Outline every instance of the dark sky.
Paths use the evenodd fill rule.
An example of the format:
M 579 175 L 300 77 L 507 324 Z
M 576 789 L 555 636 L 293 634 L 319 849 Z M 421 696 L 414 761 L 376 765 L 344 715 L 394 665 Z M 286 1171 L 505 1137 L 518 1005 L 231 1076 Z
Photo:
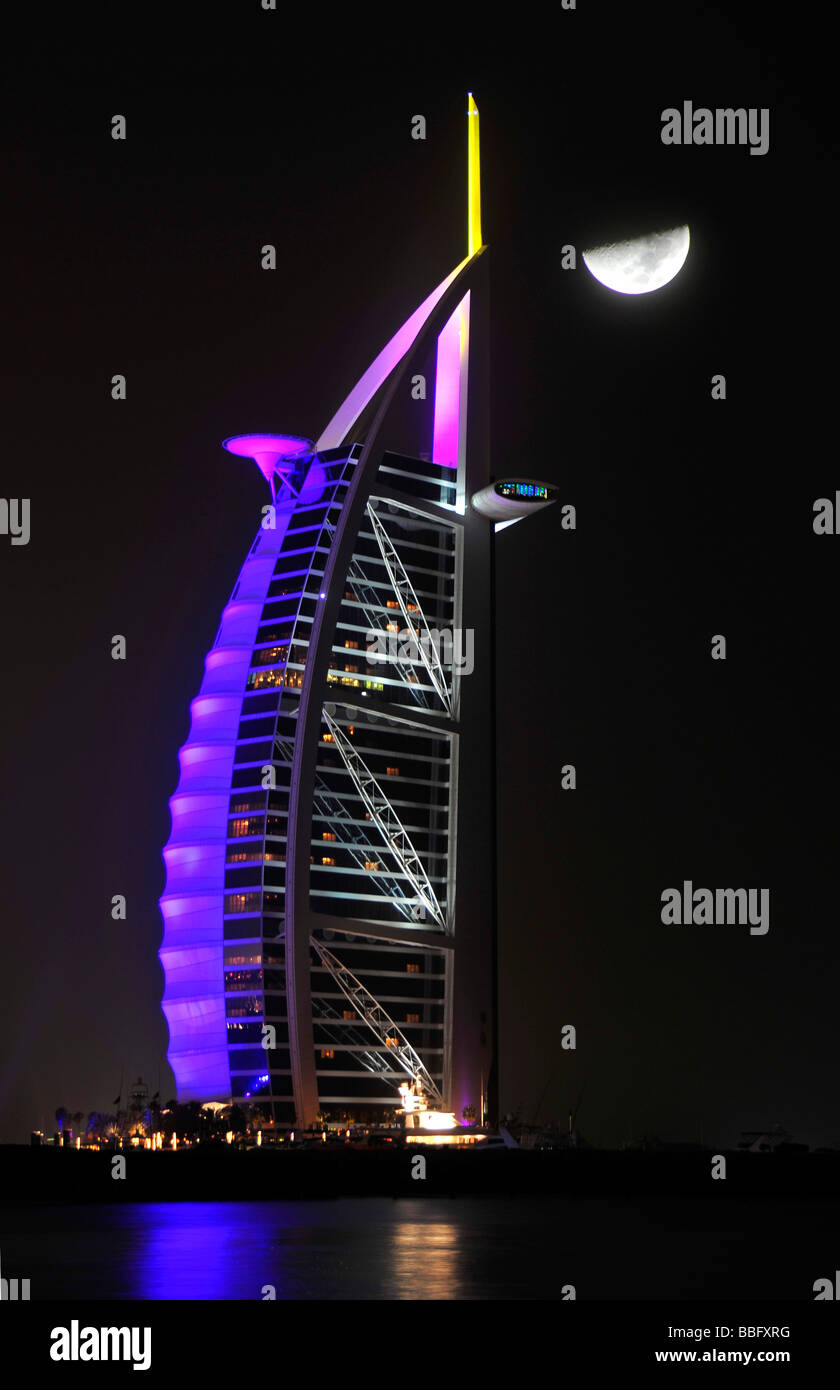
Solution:
M 836 1095 L 836 603 L 839 539 L 812 534 L 812 502 L 840 487 L 829 409 L 834 398 L 828 195 L 833 186 L 833 132 L 818 104 L 829 64 L 797 38 L 788 8 L 637 5 L 553 8 L 552 26 L 398 7 L 309 26 L 252 1 L 215 8 L 124 6 L 72 16 L 49 8 L 8 31 L 3 47 L 4 497 L 31 497 L 31 543 L 14 548 L 0 535 L 0 590 L 4 631 L 0 1138 L 20 1140 L 59 1106 L 103 1110 L 138 1072 L 171 1095 L 158 959 L 167 806 L 203 665 L 265 500 L 256 468 L 221 451 L 226 434 L 267 428 L 315 437 L 391 332 L 465 253 L 465 92 L 473 88 L 481 113 L 484 234 L 491 253 L 494 470 L 549 479 L 578 511 L 578 532 L 561 532 L 558 507 L 498 537 L 501 836 L 501 1104 L 548 1120 L 582 1097 L 579 1127 L 600 1144 L 643 1133 L 721 1141 L 777 1120 L 809 1143 L 840 1143 Z M 623 297 L 560 265 L 560 250 L 689 222 L 692 248 L 680 277 L 654 296 Z M 770 149 L 662 146 L 660 111 L 687 98 L 696 105 L 770 107 Z M 687 878 L 698 886 L 770 888 L 770 929 L 662 926 L 659 895 Z M 557 1028 L 576 1025 L 577 1053 L 556 1049 Z M 277 245 L 278 271 L 259 270 L 259 246 Z M 562 764 L 575 763 L 579 789 L 559 791 Z M 112 114 L 127 115 L 128 140 L 110 139 Z M 127 636 L 128 660 L 110 660 L 112 634 Z M 127 895 L 128 921 L 110 920 L 114 893 Z M 109 399 L 114 373 L 127 375 L 127 401 Z M 727 401 L 711 401 L 712 374 L 726 374 Z M 727 636 L 727 661 L 710 660 L 714 633 Z M 415 113 L 428 121 L 426 142 L 409 138 Z

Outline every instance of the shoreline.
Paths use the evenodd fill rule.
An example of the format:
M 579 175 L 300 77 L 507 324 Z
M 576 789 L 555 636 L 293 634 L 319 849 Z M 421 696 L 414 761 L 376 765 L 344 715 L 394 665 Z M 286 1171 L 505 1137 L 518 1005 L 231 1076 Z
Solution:
M 840 1199 L 840 1153 L 772 1155 L 726 1152 L 726 1178 L 712 1179 L 713 1151 L 669 1152 L 498 1150 L 484 1153 L 410 1149 L 387 1150 L 238 1148 L 207 1143 L 174 1151 L 53 1149 L 14 1145 L 0 1145 L 0 1205 L 182 1201 L 282 1201 L 367 1196 L 551 1196 L 655 1199 L 659 1197 L 703 1197 L 715 1200 L 778 1197 Z M 114 1157 L 124 1158 L 124 1178 L 112 1177 Z M 418 1157 L 425 1158 L 425 1176 L 415 1178 Z

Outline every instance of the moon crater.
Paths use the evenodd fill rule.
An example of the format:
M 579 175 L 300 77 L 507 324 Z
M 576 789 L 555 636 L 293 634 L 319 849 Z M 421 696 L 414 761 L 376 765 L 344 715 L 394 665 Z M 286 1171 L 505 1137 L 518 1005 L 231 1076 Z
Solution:
M 688 225 L 621 242 L 603 245 L 583 253 L 583 261 L 594 278 L 611 290 L 625 294 L 643 294 L 659 289 L 675 277 L 682 267 L 688 254 L 690 239 Z

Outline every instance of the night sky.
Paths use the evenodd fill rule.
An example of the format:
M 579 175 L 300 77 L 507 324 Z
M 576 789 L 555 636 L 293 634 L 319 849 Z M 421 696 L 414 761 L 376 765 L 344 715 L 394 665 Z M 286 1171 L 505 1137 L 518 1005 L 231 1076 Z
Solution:
M 215 8 L 124 6 L 80 17 L 45 10 L 8 32 L 3 54 L 4 496 L 31 498 L 31 542 L 14 547 L 1 535 L 3 846 L 0 1139 L 22 1141 L 33 1126 L 52 1130 L 54 1108 L 106 1109 L 138 1074 L 172 1096 L 158 952 L 168 805 L 205 658 L 268 495 L 255 467 L 219 448 L 230 433 L 276 429 L 315 438 L 384 341 L 465 253 L 466 91 L 473 89 L 481 115 L 483 230 L 492 260 L 493 471 L 550 480 L 577 509 L 578 531 L 561 531 L 558 506 L 497 537 L 500 790 L 500 1028 L 502 1109 L 548 1121 L 580 1101 L 579 1129 L 600 1145 L 643 1134 L 722 1143 L 778 1121 L 811 1145 L 837 1144 L 836 601 L 840 538 L 813 534 L 813 502 L 840 487 L 833 425 L 831 247 L 824 203 L 833 183 L 832 128 L 818 107 L 824 37 L 796 38 L 787 8 L 641 5 L 553 7 L 550 28 L 400 7 L 311 23 L 252 1 Z M 624 297 L 599 286 L 579 260 L 586 246 L 684 223 L 693 237 L 684 271 L 657 294 Z M 771 148 L 663 146 L 660 111 L 691 98 L 695 106 L 769 107 Z M 662 925 L 660 894 L 687 878 L 697 886 L 770 888 L 770 928 Z M 575 1024 L 577 1052 L 559 1051 L 558 1029 Z M 276 244 L 278 271 L 260 270 L 259 248 Z M 576 765 L 578 790 L 559 790 L 564 763 Z M 127 116 L 128 140 L 110 139 L 113 114 Z M 110 400 L 113 374 L 126 374 L 127 400 Z M 711 660 L 711 636 L 726 635 L 727 661 Z M 562 245 L 578 248 L 578 270 L 561 269 Z M 711 400 L 713 374 L 726 374 L 727 400 Z M 115 893 L 127 896 L 127 921 L 109 915 Z M 127 661 L 110 658 L 115 633 L 127 637 Z M 427 118 L 426 141 L 410 139 L 415 113 Z

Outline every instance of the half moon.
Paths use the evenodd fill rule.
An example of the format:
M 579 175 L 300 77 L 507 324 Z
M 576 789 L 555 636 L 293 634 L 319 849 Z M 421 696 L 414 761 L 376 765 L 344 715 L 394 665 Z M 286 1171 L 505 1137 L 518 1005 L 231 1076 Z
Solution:
M 688 225 L 683 226 L 618 243 L 601 246 L 583 253 L 584 263 L 594 278 L 611 290 L 625 294 L 643 294 L 659 289 L 675 277 L 682 267 L 688 254 L 690 239 Z

